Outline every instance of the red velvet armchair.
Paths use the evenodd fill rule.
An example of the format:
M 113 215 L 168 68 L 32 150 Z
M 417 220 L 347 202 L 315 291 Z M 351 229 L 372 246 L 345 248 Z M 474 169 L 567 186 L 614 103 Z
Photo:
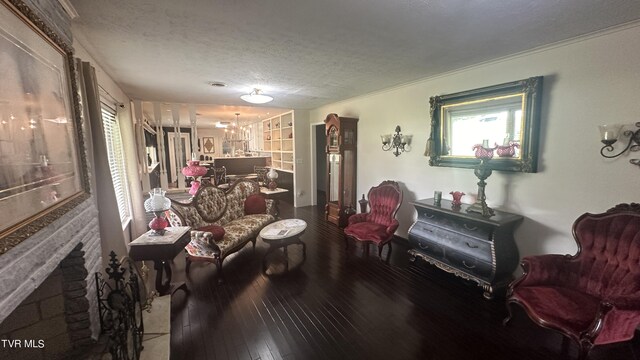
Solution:
M 347 248 L 349 243 L 349 238 L 363 242 L 366 244 L 373 243 L 378 246 L 378 255 L 381 256 L 382 249 L 387 243 L 389 247 L 389 255 L 391 252 L 391 241 L 396 230 L 399 224 L 395 216 L 402 202 L 403 195 L 397 182 L 387 180 L 369 190 L 368 197 L 370 209 L 369 213 L 363 213 L 352 215 L 348 221 L 348 225 L 344 230 L 346 235 L 345 239 Z
M 507 296 L 508 317 L 504 320 L 505 325 L 512 316 L 509 304 L 519 304 L 538 325 L 558 331 L 579 344 L 579 359 L 585 359 L 593 346 L 629 340 L 633 338 L 636 327 L 640 324 L 640 204 L 621 204 L 602 214 L 584 214 L 574 222 L 573 233 L 578 245 L 577 255 L 548 255 L 525 257 L 521 263 L 525 275 L 510 285 Z

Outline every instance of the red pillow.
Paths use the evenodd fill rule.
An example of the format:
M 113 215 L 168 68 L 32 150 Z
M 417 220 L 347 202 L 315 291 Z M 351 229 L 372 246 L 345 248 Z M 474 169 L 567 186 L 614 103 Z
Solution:
M 222 240 L 226 232 L 224 228 L 220 226 L 216 225 L 210 225 L 202 227 L 201 227 L 196 230 L 198 230 L 212 233 L 214 241 L 218 241 Z
M 266 213 L 266 202 L 264 197 L 260 194 L 252 194 L 245 199 L 244 206 L 244 210 L 246 215 L 257 214 L 262 214 Z

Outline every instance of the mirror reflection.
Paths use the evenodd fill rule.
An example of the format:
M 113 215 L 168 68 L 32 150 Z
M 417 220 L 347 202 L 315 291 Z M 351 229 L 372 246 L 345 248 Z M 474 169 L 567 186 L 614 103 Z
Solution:
M 190 161 L 199 160 L 199 165 L 210 169 L 202 179 L 209 182 L 213 177 L 215 168 L 226 167 L 228 179 L 240 176 L 254 176 L 254 166 L 263 167 L 272 167 L 282 171 L 293 172 L 294 164 L 294 148 L 293 143 L 294 115 L 292 110 L 264 107 L 179 104 L 172 104 L 153 102 L 141 102 L 133 105 L 137 115 L 141 120 L 140 153 L 140 161 L 146 163 L 149 187 L 161 187 L 167 189 L 189 189 L 191 178 L 184 176 L 181 171 Z
M 425 155 L 430 157 L 429 164 L 435 166 L 474 168 L 478 163 L 472 147 L 477 144 L 496 149 L 495 156 L 488 166 L 495 170 L 526 172 L 537 172 L 537 149 L 542 77 L 531 78 L 457 93 L 431 97 L 431 134 Z
M 515 94 L 509 96 L 479 100 L 443 106 L 443 131 L 442 156 L 455 156 L 474 157 L 473 145 L 481 143 L 486 139 L 489 146 L 507 146 L 511 143 L 521 144 L 522 140 L 522 109 L 524 102 L 523 94 Z M 517 147 L 515 153 L 512 157 L 520 158 L 521 152 Z

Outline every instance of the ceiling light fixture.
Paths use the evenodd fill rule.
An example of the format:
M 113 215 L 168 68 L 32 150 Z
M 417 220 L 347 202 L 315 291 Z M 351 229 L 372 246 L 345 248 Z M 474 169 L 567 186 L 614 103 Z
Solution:
M 273 97 L 266 95 L 262 94 L 260 89 L 254 88 L 254 89 L 251 93 L 242 95 L 241 96 L 240 98 L 245 101 L 254 104 L 262 104 L 267 103 L 273 100 Z

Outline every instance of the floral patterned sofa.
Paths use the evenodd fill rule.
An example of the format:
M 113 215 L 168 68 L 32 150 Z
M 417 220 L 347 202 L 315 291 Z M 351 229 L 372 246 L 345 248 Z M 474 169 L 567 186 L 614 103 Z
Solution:
M 218 271 L 218 281 L 222 282 L 222 261 L 229 255 L 241 249 L 250 241 L 255 245 L 257 235 L 262 228 L 275 220 L 276 208 L 273 200 L 265 199 L 260 193 L 258 182 L 242 179 L 233 183 L 226 191 L 210 185 L 202 186 L 195 195 L 187 204 L 173 200 L 167 215 L 172 226 L 189 226 L 193 229 L 191 233 L 191 241 L 186 247 L 187 255 L 186 272 L 188 273 L 192 261 L 206 261 L 215 263 Z

